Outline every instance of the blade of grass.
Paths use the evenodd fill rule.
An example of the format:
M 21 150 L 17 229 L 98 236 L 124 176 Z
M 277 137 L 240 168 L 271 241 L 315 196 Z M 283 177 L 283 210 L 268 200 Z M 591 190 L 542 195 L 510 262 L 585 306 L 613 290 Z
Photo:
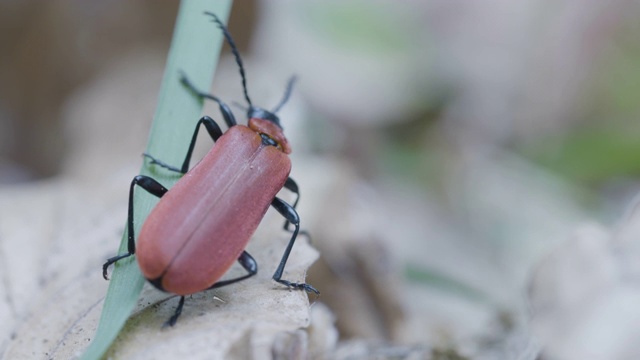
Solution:
M 196 99 L 184 89 L 179 80 L 179 71 L 184 71 L 198 88 L 208 89 L 211 83 L 219 54 L 223 41 L 223 36 L 219 30 L 203 12 L 208 11 L 216 13 L 222 19 L 227 19 L 231 6 L 231 0 L 212 1 L 208 0 L 182 0 L 180 6 L 158 100 L 146 152 L 170 164 L 180 164 L 184 158 L 196 122 L 202 111 L 202 102 Z M 82 359 L 100 359 L 121 330 L 136 304 L 144 282 L 134 257 L 130 257 L 116 264 L 104 303 L 98 328 L 92 342 L 83 355 Z M 139 191 L 135 193 L 134 211 L 136 232 L 150 211 L 157 202 L 156 198 Z M 166 187 L 171 187 L 178 179 L 177 175 L 171 176 L 165 172 L 152 172 L 145 161 L 141 169 L 141 174 L 152 176 Z M 125 230 L 118 253 L 126 253 L 127 243 L 127 234 Z M 123 183 L 123 192 L 127 187 Z

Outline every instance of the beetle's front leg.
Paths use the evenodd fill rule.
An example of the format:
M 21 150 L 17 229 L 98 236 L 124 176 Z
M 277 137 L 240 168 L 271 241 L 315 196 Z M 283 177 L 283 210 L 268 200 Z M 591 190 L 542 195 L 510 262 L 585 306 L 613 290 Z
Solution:
M 235 117 L 232 111 L 228 105 L 216 96 L 207 93 L 197 89 L 195 85 L 190 81 L 185 73 L 181 71 L 180 74 L 180 81 L 190 92 L 196 96 L 201 99 L 208 99 L 212 100 L 218 104 L 221 113 L 229 129 L 237 124 Z
M 103 266 L 103 277 L 108 280 L 107 271 L 107 267 L 121 259 L 128 257 L 135 254 L 135 241 L 134 230 L 133 207 L 133 201 L 134 187 L 138 185 L 149 193 L 158 197 L 162 197 L 168 190 L 158 182 L 150 177 L 142 175 L 138 175 L 132 180 L 129 193 L 128 214 L 127 222 L 128 228 L 128 252 L 124 254 L 118 255 L 108 259 Z
M 151 160 L 151 164 L 156 164 L 169 170 L 183 174 L 188 172 L 192 155 L 201 125 L 204 125 L 211 138 L 215 142 L 221 137 L 223 133 L 218 124 L 213 119 L 208 116 L 203 116 L 196 125 L 189 147 L 181 168 L 177 168 L 155 158 L 147 153 L 142 154 Z

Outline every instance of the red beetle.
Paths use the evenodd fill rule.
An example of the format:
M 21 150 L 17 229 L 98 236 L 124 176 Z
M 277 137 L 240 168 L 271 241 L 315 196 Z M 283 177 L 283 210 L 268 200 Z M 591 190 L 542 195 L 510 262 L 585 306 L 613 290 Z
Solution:
M 288 155 L 292 151 L 282 131 L 276 113 L 289 97 L 294 79 L 290 80 L 284 98 L 274 110 L 268 111 L 252 105 L 247 92 L 243 64 L 236 47 L 228 31 L 216 15 L 207 12 L 219 26 L 232 49 L 240 70 L 245 98 L 249 104 L 248 114 L 248 126 L 238 125 L 229 107 L 217 97 L 198 91 L 182 73 L 182 83 L 197 96 L 216 101 L 229 128 L 224 134 L 217 123 L 207 116 L 201 118 L 197 125 L 183 164 L 180 169 L 168 165 L 146 154 L 152 163 L 184 175 L 170 191 L 149 176 L 137 175 L 130 184 L 128 215 L 128 252 L 111 258 L 103 265 L 103 275 L 106 280 L 108 266 L 123 258 L 136 254 L 139 266 L 145 278 L 160 290 L 182 295 L 175 313 L 168 321 L 167 325 L 174 325 L 182 310 L 185 295 L 234 283 L 257 274 L 257 262 L 244 249 L 270 205 L 286 218 L 284 229 L 288 230 L 291 223 L 295 227 L 273 279 L 289 287 L 319 294 L 318 290 L 308 284 L 291 282 L 280 278 L 300 228 L 298 215 L 295 208 L 299 199 L 298 185 L 289 177 L 291 165 Z M 143 225 L 136 245 L 133 223 L 133 192 L 136 185 L 161 198 Z M 189 166 L 198 131 L 202 123 L 215 142 L 211 151 L 190 171 Z M 249 274 L 229 280 L 218 281 L 236 260 Z M 284 187 L 298 195 L 292 206 L 275 196 Z

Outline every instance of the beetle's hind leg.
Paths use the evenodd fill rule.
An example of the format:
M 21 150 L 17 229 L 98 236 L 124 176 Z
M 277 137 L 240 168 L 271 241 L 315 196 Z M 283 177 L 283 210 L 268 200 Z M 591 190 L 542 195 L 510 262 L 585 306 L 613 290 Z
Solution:
M 280 214 L 284 216 L 287 221 L 295 226 L 291 237 L 278 267 L 273 276 L 273 280 L 287 286 L 288 287 L 300 290 L 304 290 L 308 292 L 312 292 L 319 296 L 320 292 L 311 285 L 304 283 L 296 283 L 281 279 L 287 261 L 300 229 L 300 220 L 296 211 L 293 207 L 282 200 L 276 197 L 271 204 Z
M 142 175 L 137 175 L 131 182 L 129 194 L 127 227 L 128 239 L 128 252 L 108 259 L 103 266 L 103 277 L 108 280 L 107 270 L 110 265 L 122 259 L 135 254 L 135 241 L 134 230 L 133 207 L 133 201 L 134 187 L 138 185 L 149 193 L 158 197 L 162 197 L 168 190 L 157 181 L 150 177 Z
M 255 260 L 248 252 L 244 251 L 243 252 L 238 259 L 238 261 L 243 268 L 248 272 L 248 274 L 232 279 L 217 282 L 207 289 L 206 290 L 217 288 L 241 281 L 246 279 L 256 274 L 258 270 L 257 262 Z M 181 314 L 184 305 L 185 297 L 181 296 L 178 306 L 176 309 L 174 314 L 170 317 L 168 321 L 164 323 L 163 327 L 170 326 L 174 326 L 177 320 Z
M 258 268 L 257 262 L 255 260 L 248 252 L 244 251 L 243 252 L 238 259 L 238 261 L 243 268 L 248 272 L 248 274 L 232 279 L 227 280 L 219 281 L 212 285 L 209 289 L 217 288 L 241 281 L 246 279 L 256 274 L 257 274 Z
M 174 326 L 179 316 L 181 315 L 185 300 L 185 296 L 181 296 L 177 307 L 173 315 L 163 324 L 162 328 L 169 326 Z

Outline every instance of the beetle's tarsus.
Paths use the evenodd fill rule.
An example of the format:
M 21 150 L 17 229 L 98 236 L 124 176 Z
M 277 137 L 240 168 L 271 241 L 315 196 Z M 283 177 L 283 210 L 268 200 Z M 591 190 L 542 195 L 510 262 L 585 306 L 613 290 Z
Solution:
M 182 83 L 193 95 L 197 96 L 200 100 L 204 100 L 206 97 L 207 93 L 205 93 L 197 89 L 193 83 L 188 78 L 186 73 L 182 70 L 179 71 L 181 85 Z
M 147 153 L 143 153 L 143 156 L 149 159 L 151 164 L 154 164 L 169 170 L 172 171 L 182 173 L 181 169 L 179 169 L 175 167 L 165 163 L 157 159 L 151 155 Z
M 120 255 L 107 259 L 107 260 L 103 266 L 103 277 L 105 280 L 109 280 L 108 275 L 108 267 L 116 262 L 121 259 L 128 257 L 132 255 L 131 253 L 127 253 L 125 254 Z
M 285 280 L 278 280 L 278 282 L 279 282 L 287 286 L 287 287 L 292 288 L 296 290 L 304 290 L 308 293 L 314 292 L 318 297 L 321 293 L 311 285 L 304 283 L 295 283 Z
M 177 321 L 177 317 L 178 318 L 174 313 L 166 322 L 164 322 L 161 328 L 163 329 L 169 327 L 173 327 Z
M 187 75 L 185 71 L 181 69 L 178 70 L 180 78 L 180 82 L 184 85 L 188 87 L 191 87 Z
M 103 265 L 103 277 L 105 280 L 109 280 L 108 273 L 108 267 L 111 263 L 110 264 L 110 259 L 104 264 Z

